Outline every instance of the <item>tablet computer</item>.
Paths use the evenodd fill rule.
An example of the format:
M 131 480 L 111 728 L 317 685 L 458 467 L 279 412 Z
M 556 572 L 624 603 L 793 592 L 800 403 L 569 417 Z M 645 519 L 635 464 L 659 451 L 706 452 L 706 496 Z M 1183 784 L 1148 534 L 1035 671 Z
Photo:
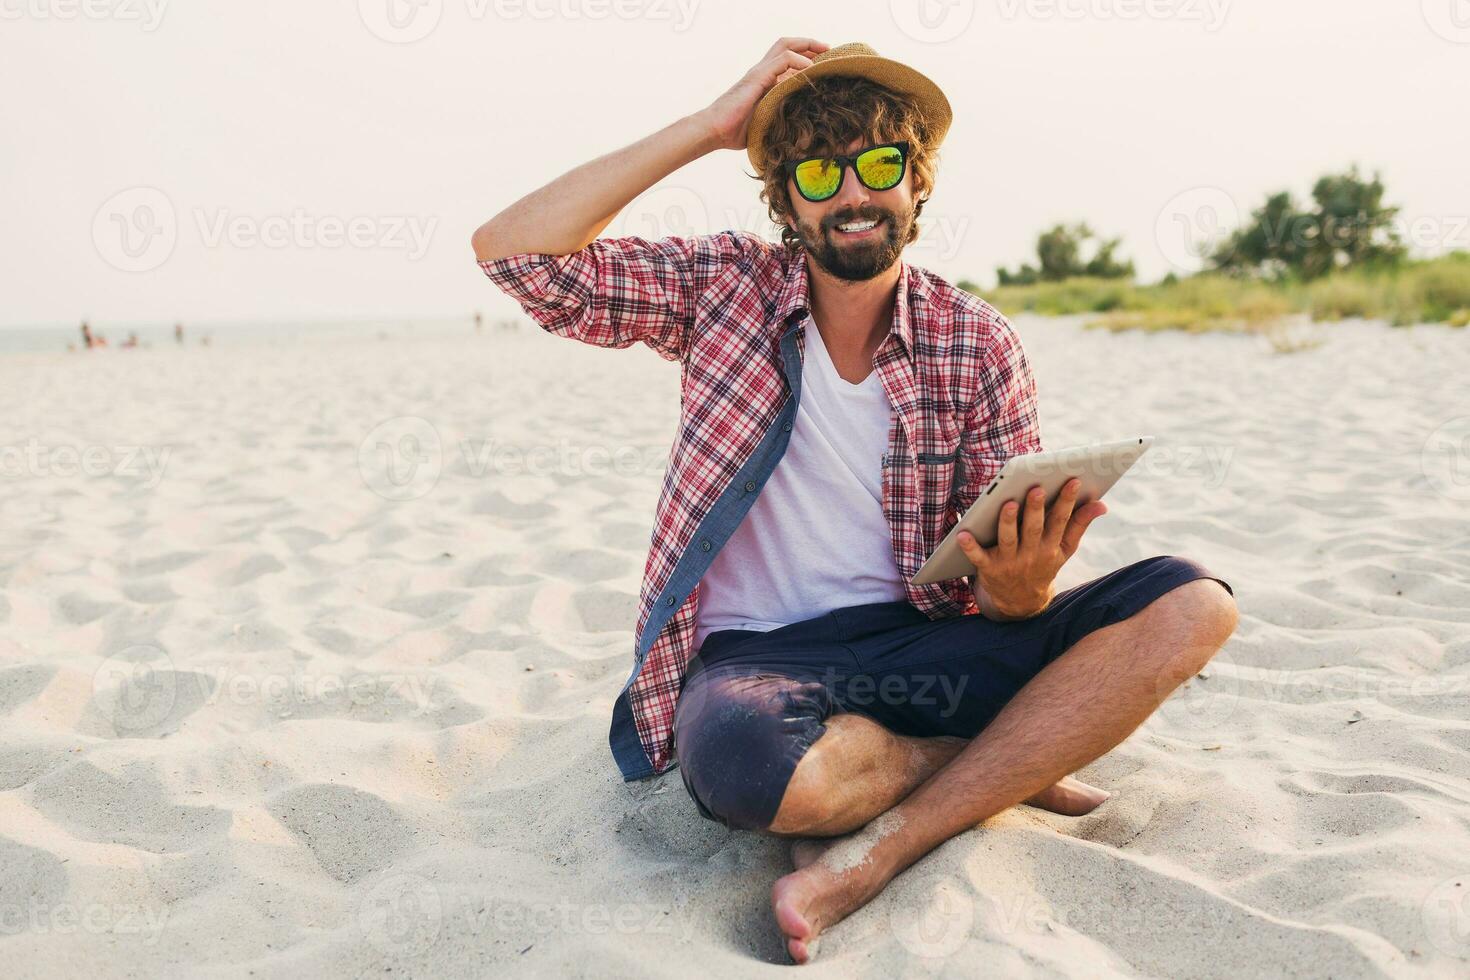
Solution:
M 1072 476 L 1082 479 L 1076 506 L 1100 499 L 1147 450 L 1154 440 L 1151 435 L 1131 439 L 1014 456 L 1008 459 L 987 489 L 980 495 L 931 555 L 912 580 L 912 584 L 921 585 L 974 574 L 974 566 L 959 546 L 957 536 L 961 530 L 969 531 L 984 548 L 996 544 L 1000 510 L 1007 501 L 1022 503 L 1030 487 L 1040 485 L 1043 489 L 1048 510 Z

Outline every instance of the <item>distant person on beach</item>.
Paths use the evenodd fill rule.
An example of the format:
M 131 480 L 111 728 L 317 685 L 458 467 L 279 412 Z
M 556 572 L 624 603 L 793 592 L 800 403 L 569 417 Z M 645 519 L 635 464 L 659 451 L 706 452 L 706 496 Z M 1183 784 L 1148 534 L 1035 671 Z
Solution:
M 80 328 L 84 346 L 88 349 L 106 345 L 105 338 L 100 335 L 94 335 L 88 323 L 83 321 Z
M 181 323 L 175 323 L 174 333 L 176 344 L 181 346 L 185 344 L 184 335 L 184 329 Z
M 476 333 L 482 333 L 483 329 L 483 317 L 481 313 L 477 311 L 474 315 L 474 324 Z
M 700 814 L 734 828 L 794 838 L 794 870 L 773 885 L 773 916 L 796 963 L 812 958 L 817 934 L 873 899 L 893 878 L 937 846 L 1017 803 L 1080 816 L 1110 796 L 1070 775 L 1116 747 L 1222 647 L 1238 621 L 1231 585 L 1191 558 L 1156 554 L 1059 593 L 1053 581 L 1105 504 L 1078 505 L 1075 479 L 1048 510 L 1039 489 L 1003 510 L 993 548 L 959 536 L 975 574 L 928 586 L 910 584 L 921 565 L 1012 455 L 1041 450 L 1035 377 L 1012 325 L 986 302 L 900 257 L 936 184 L 936 154 L 952 120 L 948 99 L 929 78 L 862 45 L 781 38 L 744 77 L 709 106 L 559 177 L 489 219 L 472 237 L 480 268 L 549 332 L 606 348 L 643 344 L 682 367 L 681 424 L 656 512 L 635 630 L 634 671 L 613 706 L 610 747 L 625 780 L 661 775 L 676 766 Z M 679 168 L 718 149 L 746 150 L 782 243 L 740 229 L 658 239 L 597 237 L 624 207 Z
M 139 339 L 136 332 L 130 332 L 128 336 L 120 346 L 120 349 L 126 349 L 137 348 L 139 345 Z

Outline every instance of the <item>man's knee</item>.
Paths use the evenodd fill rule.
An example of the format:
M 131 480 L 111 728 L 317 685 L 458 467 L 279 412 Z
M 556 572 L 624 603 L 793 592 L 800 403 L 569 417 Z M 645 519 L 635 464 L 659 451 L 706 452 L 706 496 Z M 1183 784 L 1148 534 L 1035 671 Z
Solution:
M 767 828 L 772 833 L 780 835 L 824 836 L 836 820 L 842 817 L 839 794 L 834 787 L 833 760 L 828 750 L 833 742 L 830 738 L 825 743 L 820 740 L 803 755 L 786 787 L 777 813 Z M 853 717 L 845 714 L 842 719 Z
M 1238 624 L 1239 614 L 1233 593 L 1213 577 L 1197 577 L 1165 592 L 1146 607 L 1144 625 L 1155 637 L 1153 647 L 1164 661 L 1168 671 L 1179 675 L 1181 680 L 1197 672 L 1221 649 Z M 1186 559 L 1171 559 L 1200 569 L 1197 564 Z
M 1198 577 L 1161 595 L 1151 606 L 1162 606 L 1179 627 L 1200 643 L 1222 646 L 1238 625 L 1239 614 L 1233 593 L 1219 581 L 1212 577 Z M 1198 564 L 1185 559 L 1175 559 L 1199 568 Z
M 832 697 L 823 684 L 770 675 L 699 676 L 685 690 L 675 717 L 675 745 L 684 784 L 704 815 L 735 829 L 762 831 L 771 828 L 795 773 L 811 746 L 824 733 L 824 720 L 833 710 Z

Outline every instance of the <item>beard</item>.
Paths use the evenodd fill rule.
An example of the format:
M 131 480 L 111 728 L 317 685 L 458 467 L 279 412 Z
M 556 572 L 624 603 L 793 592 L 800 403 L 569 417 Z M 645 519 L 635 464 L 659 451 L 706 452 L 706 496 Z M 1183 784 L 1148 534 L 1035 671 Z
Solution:
M 797 220 L 795 228 L 802 247 L 823 270 L 838 279 L 855 282 L 870 280 L 890 268 L 898 259 L 906 242 L 913 219 L 912 210 L 902 214 L 870 206 L 827 216 L 818 226 Z M 843 233 L 836 230 L 837 225 L 864 220 L 879 220 L 876 233 L 859 240 L 842 241 Z

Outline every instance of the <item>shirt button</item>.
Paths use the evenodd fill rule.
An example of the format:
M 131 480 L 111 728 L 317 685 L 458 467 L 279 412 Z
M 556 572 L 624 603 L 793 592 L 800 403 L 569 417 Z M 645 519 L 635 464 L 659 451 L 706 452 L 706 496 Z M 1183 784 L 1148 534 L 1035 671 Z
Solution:
M 787 422 L 783 424 L 783 431 L 790 432 L 792 429 L 792 423 Z
M 666 598 L 665 602 L 667 606 L 672 606 L 675 604 L 676 600 L 675 596 L 671 595 Z
M 749 492 L 753 492 L 756 488 L 756 483 L 753 481 L 747 481 L 744 486 L 744 490 L 748 493 Z
M 701 549 L 706 552 L 710 551 L 712 547 L 711 542 L 707 540 L 701 541 Z

